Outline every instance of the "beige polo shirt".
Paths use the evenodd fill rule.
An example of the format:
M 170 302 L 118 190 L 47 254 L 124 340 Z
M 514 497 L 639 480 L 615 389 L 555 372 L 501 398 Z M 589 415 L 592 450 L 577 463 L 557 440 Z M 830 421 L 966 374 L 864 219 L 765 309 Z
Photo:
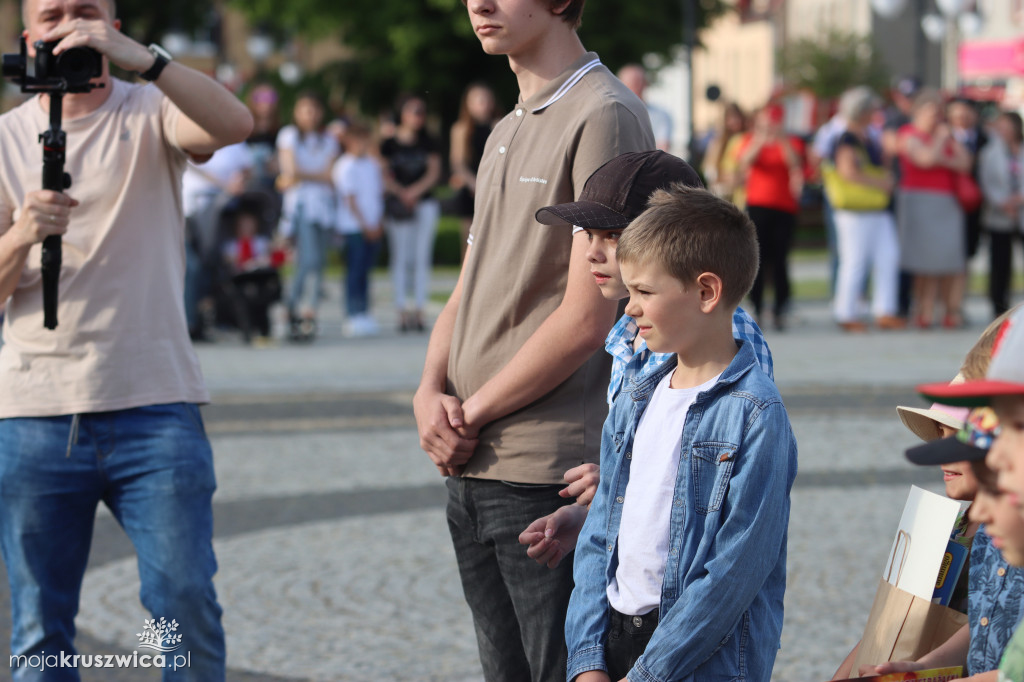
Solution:
M 449 360 L 448 390 L 464 401 L 503 368 L 560 303 L 565 292 L 572 239 L 571 230 L 539 225 L 533 215 L 543 206 L 576 200 L 589 176 L 608 160 L 622 153 L 654 149 L 654 140 L 645 106 L 599 62 L 595 53 L 588 53 L 529 100 L 520 103 L 499 122 L 488 139 L 478 173 L 474 221 L 470 233 L 472 247 L 463 268 L 463 292 L 455 324 Z M 602 349 L 557 388 L 523 409 L 487 425 L 480 433 L 480 444 L 466 468 L 466 476 L 526 483 L 559 483 L 566 468 L 598 460 L 601 428 L 608 411 L 604 399 L 609 378 L 610 358 Z
M 109 97 L 100 108 L 86 116 L 64 122 L 67 138 L 66 168 L 74 180 L 68 193 L 82 203 L 72 210 L 69 228 L 63 240 L 63 262 L 59 285 L 58 328 L 49 331 L 43 327 L 40 263 L 41 246 L 37 244 L 31 250 L 16 289 L 8 302 L 0 351 L 0 417 L 43 416 L 114 410 L 162 403 L 209 401 L 188 335 L 182 304 L 185 266 L 181 178 L 187 158 L 174 137 L 180 112 L 154 85 L 133 85 L 114 79 Z M 24 195 L 41 187 L 42 150 L 36 136 L 48 127 L 48 116 L 36 97 L 0 118 L 0 232 L 5 232 L 18 217 Z

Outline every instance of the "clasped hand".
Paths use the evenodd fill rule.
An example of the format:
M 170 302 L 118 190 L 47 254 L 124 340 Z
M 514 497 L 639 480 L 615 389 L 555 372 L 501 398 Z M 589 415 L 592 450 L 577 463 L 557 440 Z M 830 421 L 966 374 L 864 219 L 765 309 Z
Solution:
M 478 445 L 479 427 L 467 422 L 461 401 L 453 396 L 438 392 L 425 392 L 421 390 L 416 393 L 413 403 L 421 447 L 430 457 L 442 476 L 459 476 Z

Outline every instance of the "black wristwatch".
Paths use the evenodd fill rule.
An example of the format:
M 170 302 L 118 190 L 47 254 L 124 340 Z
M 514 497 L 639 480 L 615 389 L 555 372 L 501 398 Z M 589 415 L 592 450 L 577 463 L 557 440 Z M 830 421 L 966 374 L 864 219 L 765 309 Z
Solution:
M 144 72 L 139 73 L 139 77 L 150 82 L 155 81 L 160 75 L 169 62 L 173 59 L 172 55 L 161 46 L 155 43 L 148 45 L 149 52 L 154 55 L 155 61 L 151 67 Z

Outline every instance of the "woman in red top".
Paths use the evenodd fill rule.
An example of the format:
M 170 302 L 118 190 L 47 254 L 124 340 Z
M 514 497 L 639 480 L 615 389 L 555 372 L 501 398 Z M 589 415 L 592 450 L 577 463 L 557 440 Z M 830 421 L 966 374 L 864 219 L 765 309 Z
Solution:
M 783 330 L 790 293 L 788 258 L 795 228 L 799 197 L 803 188 L 805 159 L 803 142 L 798 138 L 786 135 L 783 129 L 784 110 L 779 105 L 768 105 L 757 113 L 753 130 L 743 139 L 738 149 L 738 166 L 741 176 L 746 176 L 747 211 L 757 230 L 761 265 L 750 294 L 757 318 L 762 319 L 765 272 L 766 267 L 772 274 L 775 294 L 773 310 L 775 329 Z
M 943 100 L 935 89 L 923 89 L 914 101 L 911 122 L 899 130 L 899 156 L 901 175 L 897 200 L 897 214 L 900 236 L 901 269 L 914 275 L 913 295 L 916 308 L 916 324 L 921 328 L 931 328 L 934 319 L 936 299 L 941 295 L 945 310 L 943 326 L 950 328 L 962 326 L 961 308 L 963 293 L 962 274 L 966 266 L 964 214 L 955 196 L 955 173 L 970 171 L 971 158 L 966 149 L 955 140 L 948 125 L 943 120 Z

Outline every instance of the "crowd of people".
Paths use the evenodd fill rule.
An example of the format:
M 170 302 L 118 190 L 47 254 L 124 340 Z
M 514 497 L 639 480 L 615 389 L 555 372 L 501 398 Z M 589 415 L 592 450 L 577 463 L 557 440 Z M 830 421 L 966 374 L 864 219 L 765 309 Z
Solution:
M 427 129 L 427 102 L 420 96 L 399 97 L 394 116 L 376 125 L 357 117 L 329 118 L 327 109 L 315 91 L 299 93 L 286 126 L 279 123 L 277 91 L 267 83 L 252 86 L 246 100 L 256 125 L 249 139 L 190 162 L 183 177 L 183 198 L 188 224 L 188 272 L 186 280 L 186 312 L 193 341 L 211 340 L 210 327 L 220 324 L 239 327 L 246 342 L 271 344 L 270 307 L 280 300 L 284 305 L 291 340 L 310 341 L 317 333 L 317 311 L 324 294 L 324 271 L 333 249 L 343 254 L 345 333 L 351 336 L 375 335 L 380 328 L 370 309 L 370 277 L 386 237 L 399 332 L 425 332 L 426 312 L 434 243 L 442 208 L 436 192 L 444 177 L 440 141 Z M 476 173 L 485 142 L 498 117 L 494 92 L 484 83 L 474 83 L 466 89 L 451 135 L 448 211 L 461 219 L 464 243 L 473 213 Z M 288 283 L 281 282 L 280 267 L 290 261 L 293 273 Z
M 1020 182 L 1021 123 L 1018 112 L 989 109 L 983 121 L 976 103 L 962 98 L 949 98 L 909 77 L 896 82 L 888 102 L 866 86 L 854 87 L 838 98 L 835 115 L 818 129 L 805 149 L 803 139 L 783 133 L 783 107 L 771 102 L 754 113 L 749 124 L 747 115 L 733 102 L 723 106 L 723 119 L 707 143 L 702 168 L 712 190 L 746 208 L 758 228 L 763 272 L 750 296 L 757 319 L 763 322 L 763 282 L 768 277 L 775 289 L 772 321 L 777 329 L 785 328 L 790 288 L 788 264 L 796 218 L 809 183 L 820 183 L 823 189 L 823 216 L 830 252 L 834 315 L 839 327 L 852 333 L 868 330 L 870 316 L 878 329 L 962 328 L 966 323 L 962 304 L 968 284 L 968 263 L 984 240 L 988 242 L 988 293 L 994 318 L 1009 309 L 1014 245 L 1022 235 L 1021 210 L 1024 188 Z

